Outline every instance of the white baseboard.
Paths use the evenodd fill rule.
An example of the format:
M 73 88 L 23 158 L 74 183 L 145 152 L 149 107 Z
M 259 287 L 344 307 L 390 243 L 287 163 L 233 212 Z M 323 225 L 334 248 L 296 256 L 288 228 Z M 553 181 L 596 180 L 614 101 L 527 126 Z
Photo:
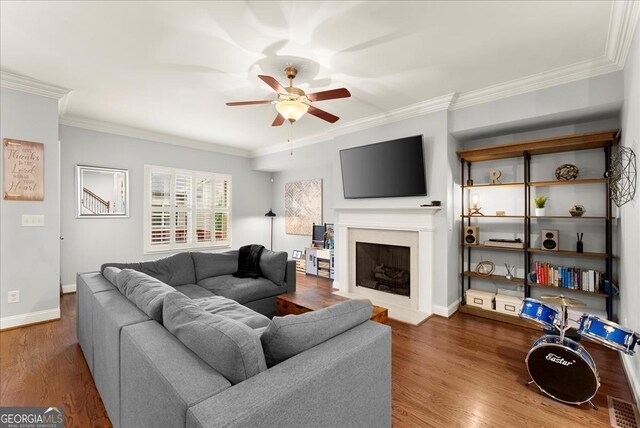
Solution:
M 632 359 L 638 357 L 626 355 L 621 353 L 620 355 L 624 370 L 630 385 L 636 406 L 640 407 L 640 380 L 634 370 L 631 364 Z
M 451 304 L 447 307 L 442 306 L 438 305 L 433 305 L 433 314 L 448 318 L 452 316 L 457 310 L 459 306 L 461 300 L 457 300 Z
M 32 324 L 52 320 L 60 319 L 60 308 L 56 308 L 48 310 L 35 312 L 0 318 L 0 330 L 17 327 L 24 325 Z
M 76 292 L 76 284 L 74 283 L 72 284 L 63 285 L 61 286 L 63 294 L 74 293 Z

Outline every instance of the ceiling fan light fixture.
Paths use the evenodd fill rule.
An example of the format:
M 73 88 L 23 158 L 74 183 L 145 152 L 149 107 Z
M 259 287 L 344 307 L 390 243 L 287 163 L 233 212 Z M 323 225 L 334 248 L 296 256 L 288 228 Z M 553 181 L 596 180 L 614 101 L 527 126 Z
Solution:
M 284 100 L 276 103 L 275 107 L 279 114 L 292 123 L 300 119 L 308 110 L 309 106 L 306 104 L 298 101 L 290 100 Z

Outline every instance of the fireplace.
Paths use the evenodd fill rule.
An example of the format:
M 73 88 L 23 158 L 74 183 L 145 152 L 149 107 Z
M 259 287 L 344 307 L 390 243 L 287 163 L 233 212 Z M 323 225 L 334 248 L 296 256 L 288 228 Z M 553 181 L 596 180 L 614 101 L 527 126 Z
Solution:
M 433 313 L 433 298 L 435 278 L 435 225 L 434 216 L 441 208 L 394 207 L 390 208 L 354 208 L 336 208 L 336 257 L 337 275 L 333 284 L 337 294 L 348 298 L 369 299 L 373 304 L 388 308 L 390 318 L 413 324 L 418 325 Z M 399 271 L 408 270 L 409 274 L 408 290 L 397 293 L 379 290 L 380 278 L 375 277 L 376 266 L 385 265 L 377 269 L 388 277 L 399 279 L 407 276 Z M 361 259 L 364 253 L 375 261 L 365 261 L 364 264 L 369 272 L 358 272 L 357 263 L 357 253 Z M 368 244 L 391 248 L 390 255 L 380 256 Z M 409 267 L 400 262 L 401 257 L 408 259 Z M 396 254 L 396 249 L 402 249 L 406 256 Z M 394 286 L 403 281 L 392 281 Z M 378 288 L 370 288 L 365 285 L 374 285 Z
M 410 247 L 404 246 L 380 244 L 376 243 L 356 242 L 356 285 L 360 287 L 364 287 L 384 292 L 405 296 L 410 296 Z

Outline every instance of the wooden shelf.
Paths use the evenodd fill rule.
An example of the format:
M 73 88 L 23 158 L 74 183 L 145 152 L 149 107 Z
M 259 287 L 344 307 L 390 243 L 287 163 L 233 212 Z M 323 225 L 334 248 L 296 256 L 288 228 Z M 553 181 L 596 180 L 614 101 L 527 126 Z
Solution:
M 607 183 L 608 179 L 604 178 L 594 178 L 590 179 L 580 179 L 565 181 L 546 181 L 528 182 L 529 186 L 534 187 L 545 186 L 545 187 L 549 186 L 570 185 L 594 184 L 601 183 Z
M 579 253 L 575 251 L 567 250 L 559 250 L 555 251 L 547 250 L 536 248 L 530 248 L 528 251 L 531 253 L 542 254 L 556 256 L 563 256 L 582 257 L 586 258 L 607 259 L 607 253 L 597 253 L 589 252 Z
M 488 250 L 510 251 L 522 252 L 526 249 L 524 248 L 502 247 L 500 247 L 483 245 L 485 244 L 479 244 L 475 245 L 465 244 L 464 247 L 467 248 L 483 249 Z
M 526 217 L 523 215 L 507 215 L 503 216 L 491 215 L 481 215 L 483 216 L 475 215 L 470 216 L 468 215 L 461 215 L 462 218 L 501 218 L 514 218 L 523 219 Z
M 606 131 L 585 133 L 507 144 L 466 149 L 457 152 L 460 162 L 460 173 L 462 204 L 461 217 L 461 236 L 465 238 L 464 227 L 500 224 L 510 228 L 519 224 L 528 232 L 524 238 L 525 246 L 531 246 L 533 237 L 529 228 L 557 228 L 563 225 L 579 226 L 589 222 L 603 229 L 606 240 L 604 252 L 592 252 L 580 253 L 570 250 L 551 251 L 540 248 L 493 247 L 480 240 L 477 245 L 467 244 L 463 239 L 460 245 L 462 265 L 460 276 L 462 292 L 471 287 L 472 282 L 480 280 L 515 286 L 527 285 L 538 288 L 549 288 L 548 293 L 575 293 L 605 298 L 608 319 L 614 317 L 612 292 L 603 293 L 569 289 L 528 283 L 528 277 L 507 280 L 503 275 L 480 276 L 474 271 L 465 271 L 472 248 L 482 251 L 502 251 L 502 255 L 493 253 L 495 261 L 505 257 L 505 251 L 522 252 L 525 268 L 535 260 L 550 261 L 555 257 L 560 264 L 579 264 L 587 259 L 596 260 L 598 264 L 602 263 L 606 277 L 613 277 L 612 262 L 615 258 L 612 253 L 612 221 L 617 220 L 612 214 L 611 200 L 608 194 L 608 179 L 603 177 L 581 177 L 575 180 L 531 180 L 531 159 L 538 155 L 548 155 L 539 160 L 548 165 L 556 163 L 554 154 L 587 150 L 598 151 L 607 159 L 611 156 L 611 148 L 620 142 L 620 129 Z M 552 215 L 534 216 L 533 204 L 522 207 L 523 215 L 496 216 L 493 212 L 482 215 L 470 215 L 470 193 L 463 190 L 508 187 L 522 190 L 525 203 L 530 198 L 532 187 L 579 186 L 590 186 L 584 189 L 590 194 L 602 194 L 602 211 L 595 211 L 583 216 L 571 216 L 568 210 L 553 210 Z M 470 186 L 464 186 L 465 182 L 473 177 L 471 171 L 473 162 L 495 161 L 512 158 L 524 175 L 510 177 L 515 180 L 522 178 L 522 182 L 511 182 L 502 184 L 476 183 Z M 472 306 L 462 306 L 461 311 L 501 321 L 521 324 L 508 315 L 480 309 Z M 525 295 L 530 295 L 532 289 L 525 286 Z M 512 210 L 511 215 L 521 211 L 517 208 Z M 470 219 L 485 219 L 476 221 Z
M 518 317 L 505 314 L 492 310 L 487 310 L 469 305 L 460 305 L 458 310 L 462 313 L 468 314 L 480 317 L 494 320 L 519 326 L 540 330 L 541 327 L 530 321 Z
M 524 285 L 524 278 L 519 278 L 507 279 L 502 275 L 492 275 L 486 276 L 480 275 L 475 272 L 466 271 L 462 273 L 464 277 L 468 277 L 486 280 L 496 281 L 506 283 L 513 285 Z
M 552 286 L 540 285 L 542 284 L 529 283 L 530 286 L 533 287 L 545 289 L 554 290 L 564 293 L 565 292 L 576 293 L 606 298 L 608 294 L 597 292 L 593 292 L 582 290 L 566 288 Z
M 466 162 L 472 162 L 503 159 L 517 157 L 522 157 L 526 152 L 530 155 L 535 155 L 603 148 L 607 146 L 617 144 L 619 139 L 619 130 L 615 129 L 609 131 L 571 135 L 562 137 L 557 137 L 525 142 L 520 142 L 503 145 L 483 147 L 459 151 L 457 153 L 458 157 L 462 159 Z
M 483 184 L 476 184 L 469 186 L 465 185 L 461 187 L 466 189 L 477 188 L 495 188 L 516 187 L 520 187 L 524 186 L 524 182 L 512 182 L 514 183 L 509 183 L 491 184 L 487 183 Z
M 556 220 L 605 220 L 608 218 L 604 216 L 572 216 L 529 216 L 530 219 L 535 220 L 551 219 Z

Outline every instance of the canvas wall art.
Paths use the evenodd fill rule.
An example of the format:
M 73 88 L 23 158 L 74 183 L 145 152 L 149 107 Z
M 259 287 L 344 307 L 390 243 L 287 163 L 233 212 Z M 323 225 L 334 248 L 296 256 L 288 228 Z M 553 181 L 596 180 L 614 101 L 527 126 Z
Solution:
M 288 183 L 285 184 L 285 230 L 287 234 L 300 235 L 312 235 L 313 222 L 317 224 L 322 223 L 322 179 L 312 179 Z
M 10 139 L 4 139 L 3 143 L 4 147 L 4 180 L 3 196 L 5 200 L 32 201 L 44 201 L 44 144 L 33 142 Z

